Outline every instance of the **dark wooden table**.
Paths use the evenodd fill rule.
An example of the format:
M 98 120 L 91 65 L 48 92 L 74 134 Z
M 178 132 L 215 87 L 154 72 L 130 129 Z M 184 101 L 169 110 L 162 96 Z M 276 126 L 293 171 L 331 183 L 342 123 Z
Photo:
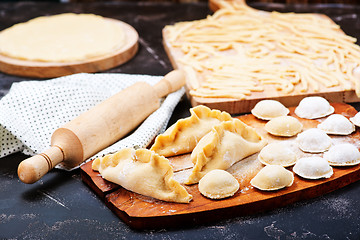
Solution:
M 286 207 L 250 216 L 244 216 L 210 224 L 186 228 L 179 226 L 175 229 L 167 229 L 139 232 L 131 229 L 115 216 L 87 186 L 82 182 L 79 170 L 69 172 L 53 170 L 38 182 L 32 185 L 26 185 L 19 181 L 16 171 L 18 165 L 26 156 L 19 153 L 0 159 L 0 239 L 164 239 L 360 239 L 360 181 L 318 198 L 293 204 Z M 180 21 L 200 19 L 210 13 L 206 3 L 178 4 L 174 3 L 97 2 L 87 3 L 21 2 L 4 3 L 0 2 L 0 31 L 16 23 L 25 21 L 38 16 L 67 12 L 92 13 L 121 20 L 130 24 L 137 30 L 140 36 L 140 48 L 136 57 L 124 65 L 108 71 L 114 73 L 139 73 L 157 75 L 164 75 L 172 69 L 161 43 L 161 30 L 165 25 Z M 325 13 L 342 26 L 345 32 L 355 37 L 360 37 L 360 7 L 348 5 L 291 5 L 259 3 L 252 5 L 260 9 L 286 11 Z M 5 95 L 13 82 L 30 80 L 0 73 L 0 97 Z M 177 107 L 171 119 L 170 124 L 182 117 L 188 116 L 189 102 L 184 98 Z M 360 104 L 352 104 L 359 110 Z

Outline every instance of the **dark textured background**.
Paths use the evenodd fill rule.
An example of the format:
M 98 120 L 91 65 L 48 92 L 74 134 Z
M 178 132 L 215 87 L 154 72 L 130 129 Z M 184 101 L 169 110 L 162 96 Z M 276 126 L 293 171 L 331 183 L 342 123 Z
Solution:
M 38 182 L 32 185 L 23 184 L 18 180 L 16 172 L 18 164 L 27 157 L 19 153 L 0 159 L 0 239 L 169 239 L 360 239 L 360 181 L 318 198 L 293 204 L 286 207 L 255 215 L 235 218 L 210 224 L 186 228 L 166 229 L 140 232 L 132 230 L 111 212 L 81 180 L 79 170 L 69 172 L 53 170 Z M 161 30 L 165 25 L 185 20 L 201 19 L 210 13 L 206 2 L 185 4 L 173 3 L 126 2 L 57 3 L 44 2 L 0 2 L 0 30 L 41 15 L 59 14 L 64 12 L 93 13 L 121 20 L 130 24 L 137 30 L 140 36 L 140 49 L 135 58 L 123 65 L 108 71 L 114 73 L 140 73 L 156 75 L 164 75 L 172 69 L 161 43 Z M 258 3 L 252 6 L 266 10 L 325 13 L 341 26 L 346 33 L 355 37 L 360 37 L 360 7 L 348 5 L 291 5 Z M 0 73 L 0 97 L 6 94 L 13 82 L 30 80 Z M 177 107 L 169 124 L 181 117 L 188 116 L 189 102 L 184 98 Z M 359 105 L 353 105 L 359 110 Z

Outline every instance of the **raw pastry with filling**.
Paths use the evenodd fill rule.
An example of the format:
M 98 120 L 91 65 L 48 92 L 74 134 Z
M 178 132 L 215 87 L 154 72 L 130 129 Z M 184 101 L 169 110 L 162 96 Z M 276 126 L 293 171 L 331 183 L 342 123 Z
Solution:
M 301 132 L 303 126 L 298 119 L 295 118 L 291 116 L 282 116 L 271 119 L 269 122 L 268 121 L 265 125 L 265 130 L 271 134 L 277 136 L 289 137 L 294 136 L 300 132 Z
M 330 148 L 331 144 L 331 139 L 323 130 L 315 128 L 311 128 L 299 134 L 296 139 L 300 149 L 305 152 L 315 153 L 319 153 L 324 152 Z
M 264 138 L 257 133 L 255 129 L 247 125 L 238 119 L 234 119 L 230 121 L 223 122 L 218 125 L 214 126 L 212 130 L 202 138 L 194 149 L 191 155 L 191 160 L 194 164 L 191 174 L 185 182 L 185 184 L 193 184 L 198 183 L 201 178 L 207 173 L 215 169 L 219 169 L 226 170 L 235 163 L 243 159 L 248 156 L 260 151 L 265 146 L 267 142 Z
M 294 172 L 301 177 L 308 179 L 312 179 L 329 178 L 333 175 L 333 169 L 325 159 L 320 157 L 306 157 L 298 160 L 294 166 L 293 169 Z
M 285 187 L 289 187 L 293 184 L 294 178 L 294 174 L 290 171 L 281 166 L 277 165 L 268 165 L 261 169 L 257 174 L 250 182 L 251 185 L 256 188 L 260 190 L 269 191 L 281 189 Z
M 259 102 L 255 105 L 255 106 L 251 111 L 252 114 L 256 117 L 263 120 L 270 120 L 276 117 L 282 116 L 286 116 L 289 112 L 289 109 L 279 102 L 274 100 L 263 100 Z
M 161 135 L 157 136 L 151 150 L 163 156 L 168 157 L 191 152 L 203 136 L 210 132 L 213 126 L 219 124 L 220 122 L 227 121 L 231 120 L 233 118 L 228 113 L 217 110 L 212 110 L 204 105 L 200 105 L 190 109 L 191 116 L 187 118 L 178 120 L 177 122 L 170 127 Z
M 360 127 L 360 113 L 359 112 L 353 117 L 349 118 L 350 121 L 356 126 Z
M 355 126 L 344 116 L 340 114 L 333 114 L 328 117 L 327 117 L 325 121 L 322 122 L 316 127 L 324 131 L 328 134 L 341 135 L 348 135 L 355 131 Z
M 192 197 L 180 183 L 173 179 L 173 170 L 166 158 L 146 149 L 142 149 L 134 150 L 129 148 L 125 148 L 114 154 L 110 154 L 103 157 L 95 159 L 92 164 L 92 169 L 99 172 L 103 178 L 111 182 L 118 184 L 126 189 L 143 195 L 152 197 L 163 201 L 183 203 L 189 203 Z
M 221 199 L 229 197 L 234 195 L 238 191 L 239 187 L 239 183 L 231 174 L 224 170 L 215 169 L 209 172 L 199 181 L 198 188 L 201 194 L 208 198 L 215 199 Z
M 325 98 L 317 96 L 312 96 L 314 97 L 307 97 L 301 100 L 299 104 L 295 109 L 295 113 L 298 117 L 308 119 L 315 119 L 319 118 L 324 117 L 333 113 L 334 109 Z
M 259 161 L 263 164 L 266 165 L 279 165 L 284 167 L 288 167 L 294 165 L 297 159 L 297 157 L 295 153 L 286 143 L 280 142 L 275 142 L 269 144 L 263 148 L 260 152 L 258 156 Z
M 344 143 L 342 144 L 338 144 L 330 148 L 329 151 L 324 153 L 324 159 L 328 161 L 331 166 L 351 166 L 356 165 L 360 163 L 360 153 L 358 149 L 353 145 L 349 143 Z

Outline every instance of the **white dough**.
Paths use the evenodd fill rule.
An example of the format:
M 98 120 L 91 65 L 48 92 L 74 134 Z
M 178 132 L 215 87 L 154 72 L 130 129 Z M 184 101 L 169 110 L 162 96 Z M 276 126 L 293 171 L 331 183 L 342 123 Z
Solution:
M 265 165 L 279 165 L 285 167 L 291 166 L 295 164 L 297 157 L 294 151 L 286 144 L 282 142 L 275 142 L 269 144 L 263 148 L 260 152 L 258 156 L 259 161 Z
M 329 151 L 325 153 L 323 157 L 328 161 L 330 165 L 335 166 L 349 166 L 356 165 L 360 163 L 360 153 L 358 149 L 353 145 L 349 143 L 342 143 L 344 144 L 339 144 L 332 147 L 331 147 Z
M 341 135 L 348 135 L 355 131 L 355 126 L 344 116 L 340 114 L 332 114 L 324 121 L 316 127 L 324 131 L 328 134 Z
M 255 106 L 251 111 L 252 114 L 256 117 L 263 120 L 270 120 L 276 117 L 282 116 L 286 116 L 289 112 L 289 108 L 288 110 L 284 105 L 277 101 L 273 100 L 263 100 L 259 102 L 255 105 Z
M 206 197 L 213 199 L 220 199 L 232 196 L 238 191 L 239 187 L 239 183 L 231 174 L 224 170 L 217 169 L 209 172 L 202 178 L 200 180 L 198 186 L 200 193 Z
M 360 127 L 360 112 L 358 112 L 355 116 L 350 118 L 349 120 L 356 126 Z
M 251 185 L 258 189 L 268 191 L 277 190 L 282 188 L 291 186 L 292 185 L 294 180 L 294 176 L 292 172 L 279 165 L 267 165 L 258 172 L 257 174 L 250 182 Z
M 329 103 L 326 99 L 318 96 L 314 96 L 312 97 L 307 97 L 301 100 L 298 106 L 295 110 L 295 113 L 298 117 L 308 119 L 314 119 L 324 117 L 333 113 L 334 109 Z
M 325 159 L 320 157 L 305 157 L 307 158 L 302 158 L 298 160 L 293 168 L 294 172 L 301 177 L 308 179 L 312 179 L 329 178 L 333 175 L 333 169 Z
M 315 128 L 311 128 L 299 134 L 298 135 L 296 140 L 298 144 L 300 149 L 305 152 L 316 153 L 324 152 L 330 148 L 331 144 L 331 139 L 323 130 Z

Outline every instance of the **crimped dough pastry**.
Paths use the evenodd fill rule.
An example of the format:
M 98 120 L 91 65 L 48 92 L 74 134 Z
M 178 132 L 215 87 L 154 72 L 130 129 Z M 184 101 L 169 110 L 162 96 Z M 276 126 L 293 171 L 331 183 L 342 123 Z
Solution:
M 226 170 L 235 163 L 250 155 L 259 151 L 266 145 L 267 141 L 262 136 L 257 133 L 255 129 L 247 125 L 238 119 L 233 119 L 230 121 L 223 122 L 218 125 L 214 126 L 212 130 L 201 139 L 191 154 L 191 160 L 194 164 L 191 174 L 185 182 L 185 184 L 192 184 L 196 183 L 207 173 L 212 170 L 217 169 Z
M 250 182 L 251 185 L 256 188 L 260 190 L 269 191 L 277 190 L 286 187 L 290 187 L 293 183 L 294 179 L 294 175 L 291 171 L 287 170 L 283 167 L 278 165 L 268 165 L 261 169 L 257 174 Z
M 170 202 L 187 203 L 193 198 L 180 183 L 173 179 L 173 170 L 166 158 L 146 149 L 142 149 L 134 150 L 129 148 L 125 148 L 114 154 L 110 154 L 103 157 L 95 159 L 92 164 L 92 169 L 99 172 L 103 178 L 109 181 L 120 185 L 126 189 L 143 195 L 152 197 L 161 200 Z
M 296 154 L 286 143 L 280 142 L 273 142 L 264 147 L 260 152 L 258 156 L 259 161 L 263 164 L 266 165 L 279 165 L 284 167 L 288 167 L 294 165 L 297 159 L 297 155 Z
M 286 116 L 289 112 L 289 109 L 279 102 L 274 100 L 263 100 L 259 102 L 258 102 L 251 111 L 252 114 L 256 117 L 263 120 L 270 120 L 276 117 L 282 116 Z
M 157 136 L 151 150 L 163 156 L 168 157 L 191 152 L 203 136 L 210 132 L 213 126 L 221 122 L 230 120 L 233 118 L 228 113 L 217 110 L 212 110 L 204 105 L 200 105 L 190 109 L 191 116 L 187 118 L 178 120 L 177 122 L 170 127 L 161 135 Z
M 125 34 L 121 26 L 114 21 L 104 19 L 103 17 L 91 14 L 83 14 L 65 13 L 57 15 L 38 17 L 27 22 L 17 24 L 0 32 L 0 54 L 13 58 L 32 61 L 55 62 L 68 62 L 79 61 L 101 56 L 112 53 L 115 50 L 120 48 L 126 42 Z
M 209 172 L 199 181 L 198 188 L 200 193 L 206 197 L 213 199 L 221 199 L 229 197 L 234 195 L 238 190 L 240 186 L 239 183 L 231 174 L 224 170 L 215 169 Z
M 281 116 L 272 119 L 267 123 L 265 125 L 265 130 L 271 134 L 277 136 L 289 137 L 294 136 L 300 132 L 302 132 L 301 131 L 303 127 L 302 123 L 297 119 L 291 116 Z

